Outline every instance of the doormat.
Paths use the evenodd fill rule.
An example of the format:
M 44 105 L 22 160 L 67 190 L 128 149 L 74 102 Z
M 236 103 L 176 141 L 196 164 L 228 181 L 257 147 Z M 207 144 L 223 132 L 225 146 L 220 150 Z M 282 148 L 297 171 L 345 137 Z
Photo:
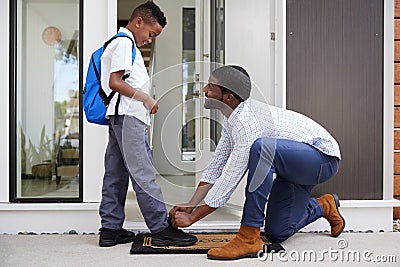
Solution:
M 236 233 L 209 233 L 193 234 L 199 239 L 194 245 L 185 247 L 168 246 L 162 247 L 152 246 L 151 242 L 151 238 L 152 238 L 150 233 L 146 233 L 144 234 L 137 234 L 130 250 L 130 254 L 206 254 L 209 249 L 221 247 L 233 239 L 236 235 Z M 264 243 L 264 251 L 266 250 L 267 253 L 272 252 L 277 252 L 285 249 L 278 243 L 272 243 L 267 240 L 265 236 L 260 236 Z

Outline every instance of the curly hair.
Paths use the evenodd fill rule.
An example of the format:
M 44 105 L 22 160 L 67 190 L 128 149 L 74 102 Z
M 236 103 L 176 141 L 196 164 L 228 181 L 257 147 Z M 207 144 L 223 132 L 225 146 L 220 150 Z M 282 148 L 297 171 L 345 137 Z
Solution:
M 147 2 L 140 5 L 136 7 L 133 11 L 129 21 L 131 21 L 137 17 L 141 17 L 144 21 L 146 23 L 148 23 L 152 24 L 156 22 L 160 24 L 163 29 L 167 23 L 166 18 L 164 14 L 159 7 L 155 3 L 151 1 L 147 1 Z

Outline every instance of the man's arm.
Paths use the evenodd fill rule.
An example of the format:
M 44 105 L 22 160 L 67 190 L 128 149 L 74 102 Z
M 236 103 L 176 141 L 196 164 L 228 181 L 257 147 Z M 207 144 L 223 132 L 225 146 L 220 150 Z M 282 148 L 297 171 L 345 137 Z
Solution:
M 220 177 L 215 182 L 213 186 L 208 193 L 204 200 L 207 205 L 216 208 L 225 205 L 229 199 L 246 172 L 248 167 L 249 153 L 251 147 L 253 143 L 257 138 L 262 136 L 261 128 L 255 116 L 249 111 L 244 111 L 246 112 L 241 119 L 236 121 L 231 133 L 234 146 L 227 162 Z
M 205 197 L 212 186 L 212 184 L 204 182 L 200 182 L 194 194 L 189 202 L 181 204 L 175 206 L 170 210 L 169 215 L 173 221 L 174 215 L 176 211 L 182 212 L 191 213 L 196 207 L 204 198 Z
M 214 184 L 217 179 L 221 176 L 223 169 L 231 153 L 233 146 L 232 142 L 232 138 L 230 134 L 227 130 L 225 124 L 225 120 L 222 128 L 221 137 L 216 148 L 215 153 L 210 162 L 207 166 L 202 175 L 201 181 L 212 184 Z
M 228 133 L 224 127 L 221 134 L 221 138 L 217 146 L 214 157 L 208 165 L 206 169 L 203 173 L 202 180 L 199 184 L 191 200 L 187 203 L 180 204 L 173 207 L 169 213 L 169 215 L 174 226 L 177 227 L 175 223 L 175 214 L 178 212 L 184 212 L 188 214 L 192 213 L 193 211 L 200 202 L 203 201 L 208 192 L 212 187 L 216 179 L 220 176 L 225 165 L 228 159 L 232 149 L 232 144 L 231 137 Z M 210 211 L 200 218 L 202 218 L 213 211 Z M 185 215 L 181 215 L 182 218 Z M 185 227 L 180 225 L 179 225 L 181 227 Z
M 201 207 L 197 207 L 199 203 L 203 201 L 204 198 L 207 194 L 210 189 L 213 185 L 209 183 L 204 182 L 200 182 L 191 200 L 187 203 L 181 204 L 176 206 L 170 210 L 169 215 L 171 219 L 172 226 L 177 228 L 178 227 L 186 227 L 201 219 L 215 210 L 217 208 L 212 208 L 208 206 L 204 207 L 204 201 Z

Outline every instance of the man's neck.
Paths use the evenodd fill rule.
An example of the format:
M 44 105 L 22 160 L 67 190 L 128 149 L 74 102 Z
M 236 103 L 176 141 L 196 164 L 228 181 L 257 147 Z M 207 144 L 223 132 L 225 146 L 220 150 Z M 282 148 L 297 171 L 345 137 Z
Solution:
M 222 109 L 221 110 L 222 114 L 227 118 L 229 118 L 232 113 L 237 107 L 242 102 L 238 101 L 230 104 L 228 104 Z

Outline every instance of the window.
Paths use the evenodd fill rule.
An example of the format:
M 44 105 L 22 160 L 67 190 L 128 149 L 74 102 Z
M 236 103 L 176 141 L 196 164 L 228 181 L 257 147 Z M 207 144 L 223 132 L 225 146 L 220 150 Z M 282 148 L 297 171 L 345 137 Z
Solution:
M 194 100 L 196 88 L 195 83 L 195 64 L 192 64 L 195 60 L 195 8 L 183 8 L 182 13 L 182 126 L 182 149 L 181 159 L 184 161 L 191 161 L 195 160 L 195 119 L 195 102 Z
M 81 48 L 80 41 L 82 25 L 82 0 L 13 0 L 11 4 L 11 24 L 10 97 L 11 114 L 10 125 L 10 160 L 11 164 L 10 183 L 10 200 L 18 202 L 78 202 L 82 200 L 82 178 L 80 169 L 82 146 L 80 129 L 82 125 L 80 102 L 81 97 L 80 93 L 82 72 L 81 63 Z
M 225 63 L 225 13 L 224 9 L 225 5 L 225 0 L 211 0 L 211 62 L 216 63 L 212 68 L 211 72 L 212 71 Z M 219 141 L 221 136 L 223 117 L 222 113 L 216 110 L 210 110 L 210 137 L 214 145 L 210 148 L 214 152 Z

